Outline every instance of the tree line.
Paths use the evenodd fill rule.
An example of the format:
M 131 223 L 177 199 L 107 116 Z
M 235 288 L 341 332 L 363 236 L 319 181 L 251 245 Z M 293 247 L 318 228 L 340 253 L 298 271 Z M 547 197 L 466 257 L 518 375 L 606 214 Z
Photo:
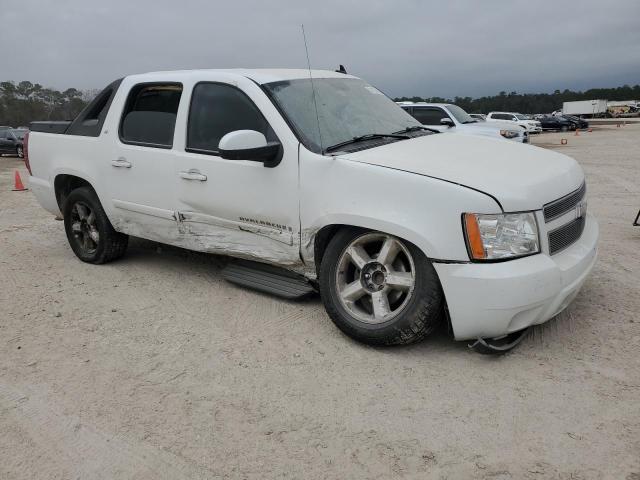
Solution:
M 17 82 L 5 81 L 0 83 L 0 125 L 17 126 L 28 126 L 32 120 L 72 120 L 99 91 L 95 90 L 82 91 L 74 88 L 59 91 L 26 81 Z M 556 90 L 552 93 L 524 94 L 513 91 L 509 93 L 503 91 L 496 95 L 477 98 L 456 96 L 452 99 L 437 97 L 424 98 L 420 97 L 397 97 L 394 101 L 423 101 L 431 103 L 454 103 L 470 113 L 486 113 L 492 111 L 515 111 L 525 113 L 549 113 L 562 107 L 562 103 L 566 101 L 597 99 L 619 100 L 640 99 L 640 85 L 609 88 L 595 88 L 584 91 Z
M 59 91 L 51 88 L 46 88 L 39 84 L 26 81 L 17 82 L 5 81 L 0 83 L 0 126 L 28 126 L 31 121 L 38 120 L 72 120 L 97 93 L 95 90 L 83 91 L 73 88 L 69 88 L 63 91 Z
M 611 88 L 595 88 L 583 91 L 573 91 L 566 89 L 564 91 L 556 90 L 552 93 L 518 93 L 514 91 L 509 93 L 503 91 L 496 95 L 477 98 L 465 97 L 456 97 L 452 99 L 447 99 L 439 97 L 424 98 L 418 97 L 400 97 L 393 100 L 398 101 L 406 101 L 436 103 L 452 103 L 458 105 L 469 113 L 487 113 L 491 111 L 508 111 L 534 114 L 541 113 L 549 113 L 562 108 L 562 102 L 595 99 L 618 100 L 640 100 L 640 85 L 626 86 Z

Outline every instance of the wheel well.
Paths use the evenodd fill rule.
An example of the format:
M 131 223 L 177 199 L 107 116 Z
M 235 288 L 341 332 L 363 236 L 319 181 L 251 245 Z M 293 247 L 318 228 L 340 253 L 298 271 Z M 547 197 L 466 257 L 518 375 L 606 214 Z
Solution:
M 332 238 L 338 233 L 338 231 L 345 228 L 366 230 L 361 227 L 357 227 L 352 225 L 342 224 L 333 224 L 331 225 L 326 225 L 317 232 L 314 241 L 314 260 L 317 274 L 319 275 L 322 260 L 327 247 Z
M 317 273 L 319 274 L 320 268 L 325 251 L 331 239 L 341 228 L 346 227 L 346 225 L 339 224 L 337 225 L 327 225 L 320 229 L 316 234 L 314 241 L 314 259 Z
M 86 186 L 93 188 L 90 183 L 82 178 L 72 175 L 62 174 L 57 176 L 54 181 L 54 189 L 58 205 L 61 210 L 68 195 L 74 190 L 81 187 Z

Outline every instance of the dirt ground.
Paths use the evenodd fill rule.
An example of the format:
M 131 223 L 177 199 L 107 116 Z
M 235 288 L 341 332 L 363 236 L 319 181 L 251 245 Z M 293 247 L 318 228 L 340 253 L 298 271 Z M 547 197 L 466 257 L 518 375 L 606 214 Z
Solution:
M 601 221 L 600 259 L 581 293 L 565 313 L 536 330 L 513 352 L 501 357 L 481 356 L 449 338 L 444 329 L 419 345 L 395 348 L 370 348 L 341 335 L 328 318 L 318 298 L 302 302 L 288 302 L 233 286 L 220 279 L 222 259 L 134 240 L 125 259 L 105 266 L 93 266 L 77 261 L 67 244 L 62 224 L 39 207 L 30 192 L 12 192 L 14 169 L 26 173 L 19 159 L 0 157 L 0 479 L 321 479 L 391 478 L 506 479 L 640 479 L 640 228 L 630 226 L 640 206 L 640 126 L 597 126 L 592 133 L 542 134 L 533 141 L 575 157 L 587 171 L 590 209 Z M 559 146 L 561 137 L 568 138 L 568 146 Z

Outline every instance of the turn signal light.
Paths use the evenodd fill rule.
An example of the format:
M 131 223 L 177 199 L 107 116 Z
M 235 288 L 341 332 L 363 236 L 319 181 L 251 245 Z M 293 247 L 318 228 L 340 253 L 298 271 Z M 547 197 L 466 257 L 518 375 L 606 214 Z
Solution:
M 486 253 L 476 215 L 467 213 L 464 216 L 464 222 L 469 249 L 472 259 L 477 260 L 481 260 L 486 258 Z

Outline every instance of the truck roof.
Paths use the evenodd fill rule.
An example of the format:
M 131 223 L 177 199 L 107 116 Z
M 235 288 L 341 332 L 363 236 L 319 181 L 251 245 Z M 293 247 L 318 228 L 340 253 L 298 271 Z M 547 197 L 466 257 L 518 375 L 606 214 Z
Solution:
M 250 78 L 252 80 L 260 84 L 286 80 L 303 79 L 309 78 L 310 72 L 308 69 L 198 69 L 193 70 L 162 71 L 131 75 L 126 77 L 138 81 L 143 82 L 148 80 L 169 79 L 174 81 L 184 79 L 203 79 L 212 74 L 218 74 L 222 73 L 234 76 Z M 328 70 L 311 70 L 311 75 L 315 78 L 358 78 L 350 75 Z

